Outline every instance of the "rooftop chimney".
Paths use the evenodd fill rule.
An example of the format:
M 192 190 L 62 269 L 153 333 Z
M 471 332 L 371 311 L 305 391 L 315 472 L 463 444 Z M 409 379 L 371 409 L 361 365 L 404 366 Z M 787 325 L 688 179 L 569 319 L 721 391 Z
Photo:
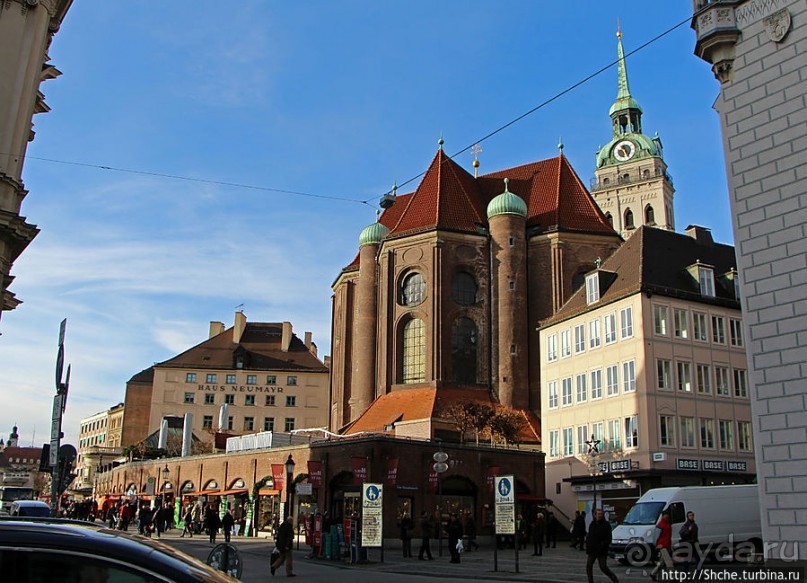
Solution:
M 282 324 L 282 329 L 281 350 L 284 352 L 288 352 L 293 335 L 292 330 L 292 326 L 290 322 L 285 322 L 285 320 Z
M 312 333 L 307 331 L 304 334 L 304 343 L 306 347 L 310 350 L 311 349 L 312 341 Z
M 246 326 L 246 315 L 240 311 L 235 313 L 235 320 L 233 330 L 233 343 L 236 344 L 240 343 L 240 341 Z
M 225 328 L 223 322 L 211 321 L 209 331 L 209 338 L 212 338 L 224 332 Z
M 696 225 L 691 225 L 686 228 L 686 234 L 696 240 L 700 244 L 708 246 L 713 245 L 713 239 L 709 228 Z

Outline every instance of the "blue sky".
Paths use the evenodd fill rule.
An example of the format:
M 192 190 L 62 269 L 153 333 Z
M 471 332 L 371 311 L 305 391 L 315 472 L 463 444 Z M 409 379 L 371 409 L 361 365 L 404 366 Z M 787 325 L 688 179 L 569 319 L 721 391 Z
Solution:
M 330 353 L 330 284 L 355 255 L 359 230 L 374 220 L 377 196 L 426 170 L 442 132 L 451 155 L 615 60 L 617 18 L 621 21 L 626 53 L 689 17 L 692 3 L 589 0 L 568 2 L 448 0 L 318 1 L 293 2 L 245 0 L 231 6 L 209 0 L 155 3 L 75 1 L 50 49 L 51 60 L 64 76 L 42 85 L 51 113 L 35 116 L 36 140 L 30 144 L 23 177 L 30 192 L 22 213 L 43 230 L 15 265 L 13 290 L 24 303 L 0 321 L 0 432 L 19 424 L 22 444 L 43 443 L 48 437 L 59 321 L 68 318 L 66 349 L 73 371 L 64 429 L 67 439 L 75 442 L 80 419 L 124 400 L 125 382 L 136 373 L 205 339 L 211 319 L 231 325 L 236 305 L 242 304 L 249 321 L 291 321 L 298 335 L 310 329 L 322 355 Z M 687 23 L 628 59 L 631 92 L 644 109 L 644 132 L 661 136 L 676 189 L 676 221 L 679 231 L 694 222 L 711 228 L 717 241 L 733 242 L 718 118 L 711 106 L 719 90 L 708 65 L 693 55 L 694 35 Z M 482 173 L 555 156 L 560 135 L 567 155 L 586 185 L 593 175 L 595 151 L 611 138 L 608 111 L 616 95 L 616 72 L 614 67 L 481 144 Z M 297 191 L 345 200 L 288 195 L 265 189 Z M 456 158 L 468 170 L 473 157 L 466 152 Z M 153 174 L 184 176 L 210 182 L 168 179 Z M 216 181 L 252 185 L 255 189 L 218 185 Z M 131 169 L 141 173 L 118 172 L 93 166 Z

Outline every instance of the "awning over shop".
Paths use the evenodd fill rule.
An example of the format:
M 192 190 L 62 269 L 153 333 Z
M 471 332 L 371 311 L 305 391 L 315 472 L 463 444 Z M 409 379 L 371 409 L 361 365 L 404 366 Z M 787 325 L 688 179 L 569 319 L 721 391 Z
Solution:
M 260 489 L 258 493 L 261 496 L 276 496 L 280 495 L 280 490 L 272 489 Z
M 239 489 L 235 489 L 225 490 L 220 492 L 219 495 L 223 496 L 228 495 L 240 495 L 247 494 L 249 489 L 243 488 Z
M 192 496 L 213 495 L 221 495 L 221 492 L 218 490 L 202 490 L 200 491 L 184 493 L 183 492 L 183 496 Z

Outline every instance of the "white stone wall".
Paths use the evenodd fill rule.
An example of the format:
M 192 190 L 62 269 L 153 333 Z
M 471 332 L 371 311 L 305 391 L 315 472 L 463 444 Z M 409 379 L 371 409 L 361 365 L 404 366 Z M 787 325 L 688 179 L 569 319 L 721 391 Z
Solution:
M 743 280 L 742 287 L 751 374 L 755 445 L 765 541 L 776 544 L 765 552 L 772 559 L 793 557 L 795 544 L 802 562 L 807 556 L 807 0 L 752 0 L 736 4 L 734 14 L 741 34 L 736 45 L 733 79 L 723 84 L 715 107 L 720 115 L 729 183 L 738 262 Z M 790 32 L 780 43 L 771 39 L 764 23 L 765 16 L 787 8 L 791 18 Z

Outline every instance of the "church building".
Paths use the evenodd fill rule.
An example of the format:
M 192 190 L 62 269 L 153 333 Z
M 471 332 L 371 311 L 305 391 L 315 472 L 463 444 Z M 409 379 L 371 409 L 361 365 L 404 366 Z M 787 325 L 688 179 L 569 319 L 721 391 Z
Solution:
M 599 257 L 607 257 L 622 243 L 563 154 L 558 157 L 475 177 L 444 154 L 441 145 L 415 192 L 397 196 L 376 222 L 360 232 L 358 257 L 340 273 L 334 284 L 330 427 L 348 432 L 381 431 L 398 436 L 432 438 L 450 430 L 436 422 L 444 405 L 463 400 L 500 404 L 524 411 L 529 425 L 538 431 L 539 381 L 538 337 L 534 323 L 554 313 L 570 296 Z

